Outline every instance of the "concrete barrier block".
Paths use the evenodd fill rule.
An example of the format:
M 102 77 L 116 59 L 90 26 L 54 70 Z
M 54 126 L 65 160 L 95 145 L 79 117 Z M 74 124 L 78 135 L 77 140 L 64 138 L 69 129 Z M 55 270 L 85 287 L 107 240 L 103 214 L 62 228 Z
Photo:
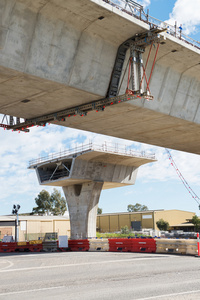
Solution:
M 95 251 L 104 252 L 109 251 L 109 244 L 108 239 L 89 239 L 89 247 L 90 245 L 89 251 Z

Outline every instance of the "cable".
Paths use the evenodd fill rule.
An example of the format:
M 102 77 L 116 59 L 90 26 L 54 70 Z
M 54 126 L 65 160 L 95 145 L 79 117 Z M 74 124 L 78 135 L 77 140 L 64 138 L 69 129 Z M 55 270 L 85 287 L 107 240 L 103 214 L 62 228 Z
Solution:
M 170 152 L 166 147 L 165 149 L 167 153 L 172 166 L 173 166 L 175 170 L 183 184 L 190 194 L 194 200 L 198 203 L 199 207 L 200 210 L 200 199 L 190 186 L 183 176 L 172 157 L 171 153 Z

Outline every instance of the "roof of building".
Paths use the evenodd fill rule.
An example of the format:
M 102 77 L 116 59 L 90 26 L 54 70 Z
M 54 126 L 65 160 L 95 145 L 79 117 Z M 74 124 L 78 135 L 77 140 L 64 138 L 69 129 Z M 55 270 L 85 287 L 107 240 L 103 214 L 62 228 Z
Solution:
M 180 224 L 172 225 L 169 227 L 194 227 L 194 224 L 192 223 L 182 223 Z
M 103 215 L 101 216 L 116 215 L 121 215 L 136 214 L 141 214 L 139 213 L 146 214 L 156 212 L 170 212 L 175 211 L 179 212 L 192 213 L 194 214 L 194 212 L 192 212 L 181 210 L 173 209 L 169 210 L 160 209 L 156 210 L 149 210 L 134 212 L 124 212 L 108 213 L 104 213 L 102 214 L 97 216 L 99 216 Z
M 39 220 L 43 221 L 54 220 L 69 220 L 69 212 L 66 212 L 65 215 L 61 216 L 55 216 L 51 215 L 47 216 L 33 215 L 19 215 L 19 219 L 20 221 L 27 220 Z M 108 213 L 104 213 L 97 216 L 115 216 L 120 215 L 139 214 L 147 214 L 155 212 L 169 212 L 169 213 L 173 211 L 181 212 L 192 213 L 194 214 L 194 212 L 185 211 L 181 210 L 174 209 L 170 210 L 159 209 L 157 210 L 150 210 L 134 212 L 122 212 Z M 5 221 L 12 221 L 16 219 L 16 216 L 14 215 L 2 215 L 4 216 L 0 216 L 0 222 Z M 188 225 L 179 224 L 177 225 L 172 225 L 175 226 L 186 226 Z M 188 224 L 193 224 L 191 223 L 185 223 Z
M 159 209 L 161 210 L 147 210 L 143 211 L 131 212 L 124 212 L 108 213 L 104 213 L 100 215 L 97 216 L 100 216 L 115 215 L 122 215 L 137 214 L 141 213 L 146 214 L 151 213 L 157 211 L 164 211 L 164 209 Z
M 36 221 L 38 220 L 43 221 L 58 220 L 56 221 L 60 220 L 62 221 L 63 220 L 69 220 L 69 215 L 59 216 L 47 216 L 31 215 L 28 215 L 24 216 L 19 216 L 19 220 L 21 221 L 30 220 Z M 12 221 L 16 219 L 16 216 L 12 215 L 8 215 L 4 216 L 0 216 L 0 222 L 3 221 Z

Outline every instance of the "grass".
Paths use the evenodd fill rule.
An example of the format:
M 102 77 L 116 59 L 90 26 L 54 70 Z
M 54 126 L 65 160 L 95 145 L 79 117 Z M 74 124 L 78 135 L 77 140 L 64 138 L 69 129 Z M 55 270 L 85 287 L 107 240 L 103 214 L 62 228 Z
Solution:
M 123 233 L 101 233 L 97 232 L 96 235 L 97 238 L 122 238 L 135 237 L 139 237 L 142 235 L 140 234 L 135 235 L 134 233 L 125 233 L 127 234 Z

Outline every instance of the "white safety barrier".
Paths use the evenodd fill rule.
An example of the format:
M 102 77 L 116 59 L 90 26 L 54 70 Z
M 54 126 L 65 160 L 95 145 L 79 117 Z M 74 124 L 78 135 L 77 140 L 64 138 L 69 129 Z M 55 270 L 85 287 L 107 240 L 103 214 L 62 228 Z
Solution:
M 198 252 L 197 241 L 195 238 L 194 240 L 192 239 L 188 240 L 186 240 L 187 249 L 186 254 L 191 255 L 198 255 Z
M 102 252 L 109 251 L 109 244 L 108 239 L 89 239 L 89 251 L 98 251 Z
M 197 240 L 193 239 L 188 240 L 184 239 L 156 239 L 156 253 L 175 253 L 180 254 L 197 255 Z

